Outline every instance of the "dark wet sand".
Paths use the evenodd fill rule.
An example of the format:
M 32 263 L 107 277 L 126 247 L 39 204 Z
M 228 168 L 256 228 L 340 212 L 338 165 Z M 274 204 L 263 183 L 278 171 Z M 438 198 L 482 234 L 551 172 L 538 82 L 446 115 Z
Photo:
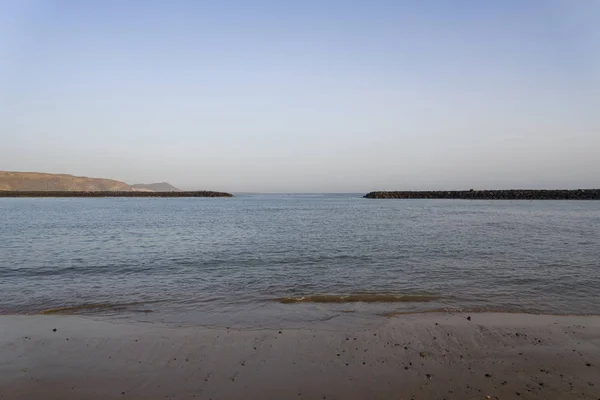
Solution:
M 176 328 L 161 325 L 94 320 L 79 316 L 0 316 L 0 399 L 339 399 L 595 399 L 600 399 L 600 317 L 567 317 L 488 313 L 484 314 L 427 314 L 401 315 L 382 319 L 380 324 L 343 331 L 317 327 L 295 330 L 241 330 L 194 327 Z

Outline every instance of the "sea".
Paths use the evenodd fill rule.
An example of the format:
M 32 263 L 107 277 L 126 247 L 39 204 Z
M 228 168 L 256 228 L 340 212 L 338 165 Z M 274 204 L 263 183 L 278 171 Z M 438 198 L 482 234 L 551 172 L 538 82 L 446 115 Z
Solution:
M 222 327 L 305 327 L 318 322 L 338 326 L 356 323 L 370 323 L 406 313 L 478 311 L 600 315 L 600 201 L 375 200 L 362 198 L 362 194 L 239 194 L 230 198 L 0 198 L 0 314 L 80 315 L 126 321 Z

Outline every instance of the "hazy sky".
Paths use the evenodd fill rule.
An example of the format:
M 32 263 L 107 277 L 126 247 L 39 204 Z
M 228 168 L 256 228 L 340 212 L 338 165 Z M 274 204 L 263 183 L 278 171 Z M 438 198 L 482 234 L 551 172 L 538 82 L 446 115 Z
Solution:
M 119 179 L 129 183 L 166 181 L 185 189 L 281 192 L 364 192 L 377 189 L 600 187 L 600 0 L 402 1 L 398 0 L 148 1 L 52 1 L 0 0 L 0 169 L 62 173 Z

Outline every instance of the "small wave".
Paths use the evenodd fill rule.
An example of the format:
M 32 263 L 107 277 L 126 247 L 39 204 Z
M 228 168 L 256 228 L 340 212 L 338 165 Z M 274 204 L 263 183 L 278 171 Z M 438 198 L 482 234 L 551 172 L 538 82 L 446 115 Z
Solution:
M 466 309 L 458 308 L 432 308 L 434 309 L 414 310 L 405 310 L 407 311 L 401 310 L 391 311 L 379 314 L 381 316 L 390 318 L 392 317 L 406 315 L 417 314 L 440 313 L 446 313 L 450 314 L 457 313 L 470 312 Z
M 114 311 L 118 311 L 127 310 L 129 306 L 134 306 L 159 302 L 157 301 L 153 301 L 149 302 L 112 303 L 89 303 L 71 306 L 56 307 L 40 311 L 39 314 L 43 315 L 54 314 L 73 314 L 85 312 Z M 152 310 L 142 310 L 137 309 L 128 311 L 143 312 L 145 313 L 152 312 Z
M 553 314 L 543 313 L 537 310 L 508 308 L 502 307 L 443 307 L 439 308 L 435 308 L 422 310 L 409 310 L 405 311 L 401 310 L 386 312 L 378 315 L 391 318 L 397 316 L 416 314 L 443 313 L 441 314 L 454 314 L 458 313 L 462 314 L 467 313 L 490 313 L 513 314 L 552 315 L 562 315 L 560 314 Z
M 436 300 L 440 297 L 428 295 L 403 295 L 381 294 L 351 294 L 347 295 L 315 295 L 295 297 L 286 297 L 278 298 L 275 300 L 283 304 L 306 303 L 339 303 L 337 304 L 362 302 L 365 303 L 386 303 L 409 302 L 427 302 Z

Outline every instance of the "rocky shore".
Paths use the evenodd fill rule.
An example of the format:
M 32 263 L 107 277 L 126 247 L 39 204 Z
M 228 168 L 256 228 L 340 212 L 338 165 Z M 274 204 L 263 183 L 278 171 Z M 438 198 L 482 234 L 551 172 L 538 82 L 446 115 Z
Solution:
M 455 199 L 478 200 L 600 200 L 600 189 L 578 189 L 576 190 L 478 190 L 456 191 L 377 191 L 366 194 L 363 198 L 378 199 Z
M 132 191 L 0 191 L 0 197 L 233 197 L 231 193 L 208 191 L 191 191 L 169 192 Z

